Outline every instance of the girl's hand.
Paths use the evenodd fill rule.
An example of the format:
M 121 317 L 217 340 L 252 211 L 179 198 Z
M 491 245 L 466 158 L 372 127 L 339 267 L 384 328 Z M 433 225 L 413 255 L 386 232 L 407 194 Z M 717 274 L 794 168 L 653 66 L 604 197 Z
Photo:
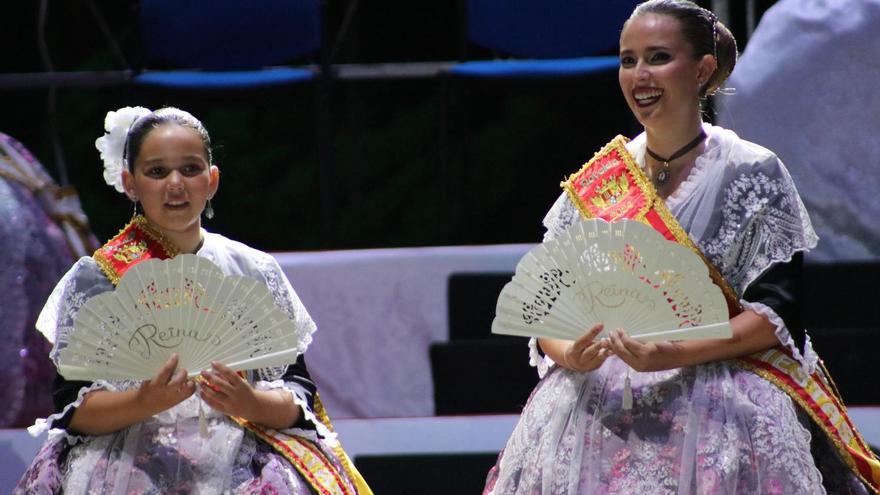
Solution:
M 166 362 L 154 378 L 143 382 L 137 392 L 137 397 L 140 403 L 155 413 L 167 410 L 191 396 L 196 390 L 196 386 L 193 381 L 187 378 L 187 371 L 181 368 L 176 370 L 179 359 L 175 352 Z
M 658 371 L 670 368 L 664 364 L 665 350 L 671 343 L 642 342 L 632 338 L 623 329 L 618 329 L 611 332 L 609 341 L 612 352 L 638 372 Z
M 227 415 L 243 417 L 249 419 L 253 417 L 253 407 L 256 403 L 255 396 L 255 391 L 247 381 L 230 368 L 218 362 L 212 362 L 212 370 L 202 371 L 201 376 L 205 381 L 199 385 L 200 396 L 211 408 Z
M 589 330 L 582 336 L 568 345 L 563 355 L 564 366 L 569 369 L 580 372 L 585 372 L 592 371 L 600 367 L 611 353 L 608 347 L 607 339 L 595 340 L 596 336 L 603 330 L 603 324 L 597 324 Z

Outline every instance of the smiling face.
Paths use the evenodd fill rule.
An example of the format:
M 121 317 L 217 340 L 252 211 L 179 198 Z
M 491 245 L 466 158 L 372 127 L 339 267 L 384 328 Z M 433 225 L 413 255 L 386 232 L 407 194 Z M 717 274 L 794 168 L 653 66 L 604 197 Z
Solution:
M 641 124 L 647 128 L 655 128 L 659 126 L 693 125 L 694 118 L 699 123 L 700 115 L 699 90 L 714 69 L 714 58 L 710 55 L 695 58 L 693 48 L 682 35 L 681 26 L 678 20 L 668 15 L 649 13 L 632 18 L 625 24 L 620 41 L 619 84 L 629 107 Z
M 219 186 L 219 170 L 209 163 L 202 138 L 195 130 L 172 123 L 165 123 L 149 131 L 142 143 L 138 155 L 134 158 L 133 172 L 123 171 L 123 179 L 126 191 L 130 198 L 141 202 L 145 217 L 179 246 L 189 244 L 193 235 L 198 239 L 201 215 L 207 200 L 212 198 Z

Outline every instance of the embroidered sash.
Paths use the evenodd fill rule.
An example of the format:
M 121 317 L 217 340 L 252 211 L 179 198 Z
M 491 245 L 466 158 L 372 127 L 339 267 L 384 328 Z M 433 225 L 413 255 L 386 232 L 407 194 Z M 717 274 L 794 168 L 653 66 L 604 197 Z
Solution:
M 289 461 L 319 495 L 354 495 L 335 467 L 314 443 L 304 438 L 287 434 L 277 430 L 267 429 L 239 417 L 231 416 L 233 420 L 243 427 L 251 431 Z
M 104 274 L 109 278 L 113 285 L 117 285 L 128 269 L 141 262 L 151 259 L 166 259 L 171 258 L 178 254 L 178 249 L 169 241 L 141 215 L 137 215 L 114 237 L 94 253 L 93 257 Z
M 739 313 L 742 309 L 735 292 L 712 263 L 708 261 L 671 213 L 625 147 L 628 139 L 622 136 L 617 136 L 597 153 L 576 173 L 560 184 L 584 218 L 600 218 L 607 221 L 622 219 L 634 219 L 649 225 L 669 240 L 684 245 L 699 256 L 707 266 L 712 280 L 721 288 L 727 302 L 731 317 Z
M 713 281 L 723 290 L 731 317 L 741 313 L 742 307 L 736 293 L 713 264 L 703 255 L 668 209 L 649 180 L 626 149 L 627 137 L 617 136 L 597 153 L 576 173 L 570 175 L 561 185 L 584 218 L 599 218 L 609 221 L 621 219 L 634 219 L 649 225 L 669 240 L 680 243 L 699 255 L 708 268 Z M 772 383 L 789 395 L 801 407 L 832 441 L 845 463 L 859 478 L 876 492 L 880 494 L 880 463 L 856 430 L 824 365 L 816 372 L 807 375 L 785 346 L 780 346 L 733 360 L 736 365 L 753 372 Z
M 230 417 L 237 423 L 252 432 L 290 462 L 312 488 L 320 495 L 355 495 L 337 469 L 313 442 L 307 439 L 283 433 L 277 430 L 262 427 L 242 418 Z M 114 285 L 118 285 L 125 272 L 133 266 L 149 259 L 167 259 L 177 255 L 179 250 L 158 231 L 149 224 L 145 217 L 137 215 L 119 233 L 94 253 L 93 257 L 102 271 Z M 340 444 L 334 451 L 349 477 L 357 487 L 359 495 L 373 495 L 363 479 L 350 463 Z M 316 396 L 316 410 L 323 412 L 323 407 L 318 408 L 319 403 Z M 329 418 L 326 424 L 330 428 Z

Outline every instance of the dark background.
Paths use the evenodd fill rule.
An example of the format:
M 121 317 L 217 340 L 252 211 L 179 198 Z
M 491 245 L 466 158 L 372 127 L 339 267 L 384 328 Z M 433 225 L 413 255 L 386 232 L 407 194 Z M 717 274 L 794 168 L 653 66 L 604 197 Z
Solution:
M 104 183 L 94 140 L 102 134 L 105 112 L 127 105 L 159 106 L 172 105 L 191 111 L 206 124 L 215 145 L 215 160 L 221 169 L 221 189 L 213 205 L 217 216 L 205 226 L 264 250 L 325 249 L 539 241 L 542 234 L 541 219 L 560 191 L 558 183 L 616 134 L 635 135 L 638 131 L 617 86 L 616 74 L 558 81 L 486 83 L 456 82 L 444 89 L 437 78 L 370 81 L 326 81 L 326 105 L 317 106 L 315 85 L 237 93 L 169 93 L 136 89 L 128 85 L 57 88 L 55 98 L 58 135 L 70 183 L 77 188 L 96 235 L 102 240 L 114 234 L 131 215 L 130 203 Z M 460 7 L 457 1 L 430 2 L 325 0 L 323 61 L 335 63 L 383 63 L 491 58 L 495 55 L 463 42 Z M 56 71 L 139 69 L 145 63 L 139 56 L 136 1 L 95 0 L 125 58 L 113 54 L 87 1 L 47 1 L 47 44 Z M 57 179 L 59 175 L 51 137 L 47 87 L 0 89 L 0 130 L 22 141 Z M 10 1 L 0 6 L 0 73 L 43 72 L 38 42 L 39 1 Z M 317 139 L 318 107 L 328 123 L 326 159 L 321 164 L 332 185 L 322 197 Z M 746 36 L 744 2 L 734 2 L 731 25 L 743 49 Z M 449 131 L 448 166 L 444 168 L 442 131 Z M 293 63 L 321 63 L 321 55 Z M 759 14 L 774 2 L 757 1 Z

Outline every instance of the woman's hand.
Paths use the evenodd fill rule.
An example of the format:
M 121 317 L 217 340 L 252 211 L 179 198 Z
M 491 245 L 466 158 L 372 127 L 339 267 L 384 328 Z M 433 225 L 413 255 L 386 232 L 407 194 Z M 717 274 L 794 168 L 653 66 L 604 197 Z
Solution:
M 215 410 L 228 415 L 242 417 L 248 419 L 253 416 L 253 408 L 256 402 L 255 397 L 255 391 L 247 381 L 230 368 L 218 362 L 212 362 L 212 370 L 202 371 L 201 376 L 204 380 L 200 387 L 200 396 L 209 406 Z
M 663 370 L 668 368 L 664 362 L 666 354 L 664 351 L 670 346 L 674 346 L 674 343 L 664 342 L 642 342 L 632 338 L 623 329 L 618 329 L 611 332 L 609 340 L 611 351 L 636 371 L 642 372 Z
M 565 350 L 563 356 L 563 366 L 574 371 L 583 372 L 592 371 L 600 367 L 611 353 L 608 347 L 607 339 L 595 340 L 603 328 L 603 324 L 597 324 L 589 330 L 582 336 L 568 345 Z
M 139 388 L 120 391 L 95 390 L 86 394 L 81 405 L 75 409 L 70 424 L 70 429 L 75 432 L 90 435 L 101 435 L 115 432 L 139 422 L 143 421 L 157 413 L 167 410 L 191 396 L 197 390 L 194 382 L 187 378 L 187 372 L 183 369 L 175 371 L 179 362 L 178 356 L 174 354 L 165 363 L 154 378 L 142 382 Z
M 155 377 L 142 383 L 137 392 L 137 398 L 139 402 L 154 414 L 170 408 L 188 398 L 197 390 L 193 381 L 187 378 L 187 371 L 181 368 L 176 370 L 179 360 L 178 356 L 175 352 L 164 364 Z
M 218 362 L 212 362 L 212 370 L 200 373 L 205 382 L 200 385 L 200 397 L 214 410 L 232 416 L 237 416 L 258 424 L 278 429 L 290 428 L 300 420 L 302 411 L 294 402 L 291 393 L 285 390 L 255 390 L 250 383 L 228 367 Z

